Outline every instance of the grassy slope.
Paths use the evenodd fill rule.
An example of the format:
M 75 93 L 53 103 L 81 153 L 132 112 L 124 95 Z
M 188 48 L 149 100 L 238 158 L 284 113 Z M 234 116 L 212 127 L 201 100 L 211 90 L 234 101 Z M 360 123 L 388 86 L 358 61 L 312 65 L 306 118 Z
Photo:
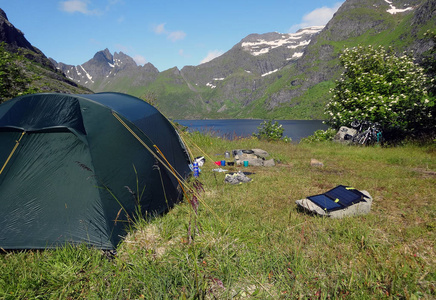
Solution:
M 92 91 L 82 86 L 78 85 L 72 81 L 66 78 L 61 72 L 55 71 L 48 67 L 37 62 L 31 60 L 27 58 L 24 58 L 22 63 L 23 67 L 23 70 L 27 77 L 31 78 L 31 85 L 33 89 L 37 92 L 54 92 L 79 94 L 88 93 L 92 93 Z M 30 51 L 25 49 L 21 49 L 20 55 L 25 56 L 38 56 Z
M 436 298 L 436 255 L 434 247 L 436 233 L 436 148 L 408 146 L 392 148 L 366 148 L 345 146 L 331 143 L 298 145 L 260 142 L 252 139 L 231 142 L 199 135 L 185 136 L 195 155 L 207 155 L 207 163 L 202 169 L 200 180 L 204 185 L 205 191 L 201 193 L 198 217 L 194 214 L 188 202 L 182 203 L 167 214 L 148 223 L 139 221 L 129 238 L 119 247 L 117 256 L 111 260 L 103 256 L 99 251 L 82 247 L 78 249 L 69 247 L 55 251 L 37 251 L 2 254 L 0 258 L 0 299 L 32 298 L 117 299 L 188 299 L 206 296 L 210 299 L 246 299 L 315 298 L 380 299 L 386 298 L 427 299 Z M 299 211 L 294 200 L 325 191 L 339 184 L 349 185 L 368 191 L 374 199 L 371 214 L 338 220 L 312 216 Z M 212 172 L 212 161 L 222 159 L 224 151 L 237 149 L 262 148 L 282 164 L 272 168 L 248 167 L 243 170 L 253 172 L 252 182 L 236 186 L 224 184 L 224 174 Z M 310 166 L 310 158 L 315 158 L 325 163 L 323 168 Z M 194 241 L 189 243 L 188 232 L 194 233 Z

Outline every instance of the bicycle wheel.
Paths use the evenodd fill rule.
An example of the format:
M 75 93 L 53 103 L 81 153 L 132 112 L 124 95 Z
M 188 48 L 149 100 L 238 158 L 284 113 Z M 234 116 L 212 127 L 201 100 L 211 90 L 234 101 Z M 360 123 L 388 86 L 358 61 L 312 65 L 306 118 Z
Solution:
M 369 136 L 369 132 L 363 132 L 360 137 L 358 141 L 358 144 L 365 146 Z
M 351 140 L 352 144 L 358 144 L 359 138 L 360 140 L 361 133 L 356 133 L 352 138 Z
M 373 135 L 371 134 L 370 134 L 367 139 L 366 142 L 366 146 L 373 146 L 375 144 L 375 140 Z

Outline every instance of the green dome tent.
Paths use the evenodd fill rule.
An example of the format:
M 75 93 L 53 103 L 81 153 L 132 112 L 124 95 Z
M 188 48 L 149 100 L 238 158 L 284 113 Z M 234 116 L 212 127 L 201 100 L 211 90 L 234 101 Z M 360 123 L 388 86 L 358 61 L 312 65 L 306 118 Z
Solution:
M 85 95 L 49 94 L 27 95 L 10 100 L 0 105 L 0 247 L 4 249 L 38 249 L 62 246 L 67 243 L 76 244 L 84 243 L 102 249 L 114 249 L 125 233 L 127 223 L 139 213 L 151 215 L 163 213 L 182 198 L 181 181 L 190 174 L 190 160 L 184 145 L 171 123 L 154 107 L 137 98 L 119 93 L 102 93 Z

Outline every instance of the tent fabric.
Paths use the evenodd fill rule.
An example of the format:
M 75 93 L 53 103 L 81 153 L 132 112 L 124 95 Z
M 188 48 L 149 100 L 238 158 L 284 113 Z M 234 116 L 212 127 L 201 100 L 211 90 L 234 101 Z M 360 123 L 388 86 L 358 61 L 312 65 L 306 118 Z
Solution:
M 190 174 L 190 160 L 183 142 L 169 121 L 154 107 L 135 97 L 118 93 L 100 93 L 91 95 L 35 94 L 15 98 L 0 105 L 0 206 L 0 247 L 4 249 L 37 249 L 58 247 L 67 243 L 78 244 L 83 243 L 102 249 L 114 249 L 125 234 L 130 220 L 139 214 L 151 216 L 165 212 L 182 198 L 178 180 L 161 162 L 167 160 L 183 180 Z M 159 155 L 154 146 L 161 150 L 166 159 L 158 160 Z M 154 151 L 153 155 L 142 143 Z

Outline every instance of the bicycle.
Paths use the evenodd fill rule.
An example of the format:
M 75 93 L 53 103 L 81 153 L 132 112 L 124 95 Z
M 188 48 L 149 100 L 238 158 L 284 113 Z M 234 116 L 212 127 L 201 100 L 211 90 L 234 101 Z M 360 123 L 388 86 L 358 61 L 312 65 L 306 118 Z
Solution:
M 382 143 L 383 139 L 382 129 L 380 124 L 376 122 L 374 123 L 367 121 L 360 121 L 356 120 L 351 123 L 351 126 L 356 130 L 356 134 L 352 138 L 352 143 L 355 144 L 367 146 L 372 145 L 376 143 Z

